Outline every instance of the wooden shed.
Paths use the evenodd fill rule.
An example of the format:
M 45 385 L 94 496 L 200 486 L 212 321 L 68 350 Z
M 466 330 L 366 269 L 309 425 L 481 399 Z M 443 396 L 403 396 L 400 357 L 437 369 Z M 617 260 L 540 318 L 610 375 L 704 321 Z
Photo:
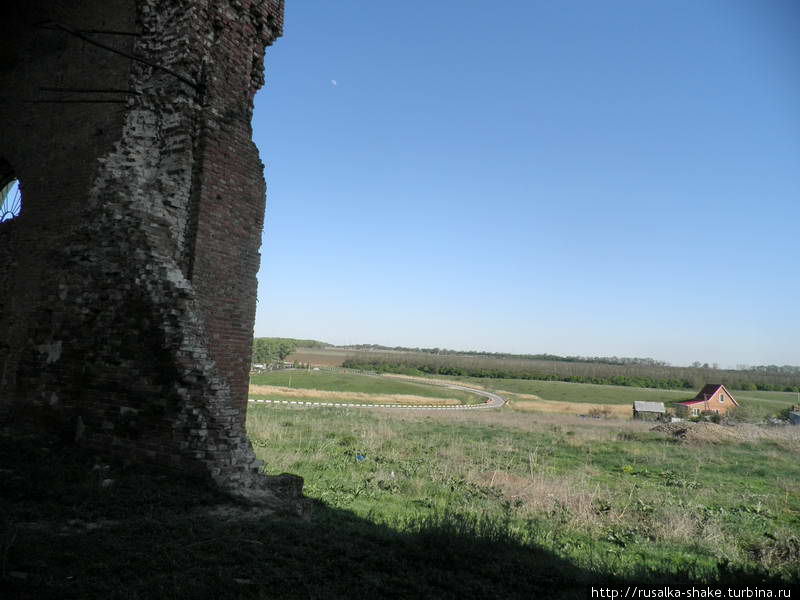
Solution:
M 666 415 L 666 411 L 664 403 L 660 402 L 634 401 L 633 406 L 633 418 L 639 420 L 657 420 L 662 418 Z

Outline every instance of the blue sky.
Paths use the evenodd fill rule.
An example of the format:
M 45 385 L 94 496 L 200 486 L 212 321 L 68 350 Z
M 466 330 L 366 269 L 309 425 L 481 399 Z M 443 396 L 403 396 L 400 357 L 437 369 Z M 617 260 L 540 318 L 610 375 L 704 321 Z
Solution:
M 266 166 L 268 195 L 255 334 L 313 338 L 341 344 L 362 343 L 556 354 L 648 356 L 676 363 L 800 364 L 800 73 L 800 4 L 791 0 L 622 1 L 441 0 L 405 3 L 376 0 L 287 0 L 285 35 L 267 50 L 267 83 L 256 98 L 254 137 Z

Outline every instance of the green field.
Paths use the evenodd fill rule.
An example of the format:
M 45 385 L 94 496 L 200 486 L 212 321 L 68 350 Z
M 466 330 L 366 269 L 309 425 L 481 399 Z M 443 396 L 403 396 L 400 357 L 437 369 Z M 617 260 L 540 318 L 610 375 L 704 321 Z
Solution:
M 289 387 L 298 389 L 343 392 L 382 395 L 412 395 L 435 399 L 454 399 L 466 404 L 480 402 L 480 398 L 473 394 L 440 386 L 428 385 L 404 381 L 385 376 L 370 376 L 320 371 L 282 370 L 260 375 L 251 376 L 250 385 L 263 385 Z M 252 397 L 268 397 L 268 394 L 253 394 Z
M 503 379 L 436 376 L 430 378 L 471 384 L 500 392 L 535 395 L 544 400 L 597 405 L 631 405 L 635 401 L 648 401 L 663 402 L 668 406 L 694 397 L 694 391 L 661 389 L 517 379 Z M 451 398 L 467 404 L 481 402 L 479 398 L 469 393 L 416 383 L 385 376 L 369 376 L 323 371 L 284 370 L 250 377 L 253 385 L 270 385 L 312 390 L 351 392 L 371 394 L 409 394 L 433 398 Z M 736 391 L 734 395 L 748 417 L 755 420 L 778 414 L 782 410 L 800 402 L 795 392 Z M 381 399 L 364 399 L 358 401 L 365 403 L 381 403 Z M 325 398 L 308 397 L 302 400 L 326 402 Z M 270 398 L 268 394 L 252 394 L 253 398 Z
M 800 396 L 794 392 L 773 392 L 751 391 L 738 391 L 733 395 L 742 406 L 753 405 L 758 412 L 766 414 L 775 414 L 794 405 L 800 405 Z
M 529 394 L 537 396 L 543 400 L 590 404 L 631 405 L 635 401 L 648 401 L 663 402 L 667 405 L 691 399 L 696 395 L 696 391 L 675 390 L 560 382 L 517 379 L 502 379 L 435 376 L 435 378 L 475 384 L 500 393 L 504 391 L 514 394 Z M 800 403 L 797 393 L 791 392 L 735 391 L 734 396 L 752 419 L 759 419 L 777 414 L 784 409 Z
M 0 432 L 0 596 L 33 600 L 170 598 L 285 598 L 421 597 L 585 598 L 588 587 L 613 584 L 765 586 L 800 582 L 800 428 L 742 425 L 730 429 L 707 423 L 708 433 L 684 440 L 650 430 L 652 423 L 501 409 L 457 412 L 363 411 L 338 408 L 317 409 L 257 404 L 249 406 L 246 428 L 266 472 L 301 474 L 314 507 L 310 521 L 250 508 L 177 473 L 167 474 L 121 463 L 103 464 L 95 453 L 66 445 L 58 438 L 17 437 Z M 284 371 L 253 377 L 254 385 L 284 386 L 313 393 L 408 394 L 427 397 L 465 393 L 391 378 L 322 372 Z M 478 379 L 475 384 L 556 401 L 590 404 L 627 404 L 636 399 L 683 400 L 685 392 L 538 381 Z M 793 394 L 749 392 L 739 395 L 741 402 L 771 410 L 793 403 Z
M 428 416 L 256 407 L 249 412 L 248 429 L 258 454 L 272 471 L 289 471 L 305 476 L 308 495 L 336 508 L 399 531 L 413 530 L 419 519 L 456 518 L 466 522 L 498 523 L 521 547 L 538 548 L 577 568 L 582 577 L 611 577 L 678 581 L 682 579 L 734 581 L 744 570 L 797 581 L 800 576 L 800 464 L 794 459 L 800 447 L 800 432 L 787 427 L 774 436 L 769 429 L 746 426 L 747 442 L 683 444 L 665 435 L 648 431 L 649 425 L 632 422 L 590 422 L 555 416 L 542 417 L 502 411 Z M 356 462 L 357 453 L 367 458 Z
M 358 369 L 416 375 L 424 373 L 438 375 L 455 375 L 464 377 L 528 379 L 671 389 L 701 388 L 706 382 L 721 382 L 731 390 L 800 391 L 800 367 L 781 367 L 773 366 L 754 369 L 735 370 L 704 367 L 675 367 L 645 359 L 576 359 L 553 356 L 510 356 L 427 352 L 386 350 L 382 351 L 355 351 L 349 356 L 341 359 L 340 366 Z M 305 360 L 313 364 L 315 360 L 325 360 L 324 364 L 334 364 L 334 356 L 325 357 L 320 353 L 305 354 Z
M 30 600 L 182 598 L 470 598 L 586 598 L 589 585 L 671 584 L 776 585 L 800 581 L 800 428 L 745 425 L 734 429 L 737 439 L 684 441 L 648 429 L 652 424 L 495 410 L 429 413 L 299 408 L 251 404 L 247 422 L 249 436 L 268 473 L 293 472 L 305 477 L 305 492 L 315 502 L 309 522 L 244 506 L 177 473 L 168 474 L 122 463 L 105 463 L 93 451 L 77 449 L 58 438 L 19 437 L 0 430 L 0 597 Z
M 470 379 L 471 382 L 478 383 L 490 388 L 520 394 L 533 394 L 545 400 L 597 404 L 624 404 L 631 405 L 634 401 L 643 400 L 669 403 L 682 401 L 693 398 L 694 394 L 686 391 L 589 384 L 531 380 L 509 379 Z

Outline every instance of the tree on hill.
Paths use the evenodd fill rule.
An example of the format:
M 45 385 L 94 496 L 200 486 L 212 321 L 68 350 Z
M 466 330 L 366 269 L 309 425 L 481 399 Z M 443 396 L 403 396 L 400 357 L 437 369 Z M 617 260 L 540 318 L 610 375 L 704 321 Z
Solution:
M 253 364 L 267 364 L 276 361 L 284 361 L 289 355 L 295 351 L 296 347 L 295 343 L 289 339 L 273 338 L 255 338 L 253 342 L 253 347 L 252 360 Z

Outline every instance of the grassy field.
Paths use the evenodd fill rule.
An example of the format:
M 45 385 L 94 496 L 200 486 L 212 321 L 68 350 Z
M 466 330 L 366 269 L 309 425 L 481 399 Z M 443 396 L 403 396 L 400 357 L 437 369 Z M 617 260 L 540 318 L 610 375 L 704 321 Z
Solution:
M 180 475 L 107 461 L 57 440 L 0 433 L 0 597 L 29 600 L 65 599 L 302 598 L 586 598 L 589 585 L 665 584 L 779 585 L 800 580 L 800 428 L 739 427 L 724 436 L 705 434 L 682 441 L 639 422 L 583 419 L 566 415 L 517 413 L 509 409 L 442 413 L 310 409 L 255 405 L 248 410 L 248 433 L 268 472 L 292 472 L 302 475 L 314 507 L 310 521 L 250 508 Z
M 555 401 L 546 400 L 527 394 L 515 394 L 505 393 L 504 397 L 508 400 L 507 407 L 514 411 L 544 413 L 552 413 L 587 416 L 596 416 L 605 418 L 628 419 L 633 415 L 630 405 L 616 404 L 593 404 L 577 402 Z
M 286 370 L 251 376 L 251 398 L 262 398 L 337 403 L 352 402 L 356 403 L 427 404 L 474 404 L 483 400 L 473 394 L 440 386 L 428 385 L 382 376 L 368 376 L 318 371 Z
M 437 379 L 452 379 L 470 382 L 490 389 L 518 394 L 534 395 L 542 399 L 557 402 L 611 405 L 631 404 L 635 400 L 660 401 L 669 404 L 692 398 L 697 391 L 662 389 L 560 382 L 517 379 L 506 379 L 451 377 L 436 375 Z M 773 415 L 794 404 L 800 404 L 800 398 L 796 392 L 734 391 L 734 396 L 750 409 L 752 416 L 760 418 Z M 375 353 L 352 351 L 354 350 L 301 348 L 289 359 L 317 365 L 338 366 L 348 357 L 370 357 Z M 716 371 L 710 370 L 709 375 L 715 376 Z M 518 398 L 522 400 L 529 401 L 534 399 Z
M 307 494 L 326 504 L 398 531 L 411 531 L 420 520 L 443 518 L 497 524 L 521 547 L 543 550 L 576 570 L 584 582 L 600 576 L 627 579 L 731 581 L 745 572 L 796 581 L 800 575 L 800 464 L 794 459 L 800 448 L 800 431 L 790 428 L 771 429 L 743 426 L 736 440 L 721 444 L 714 439 L 683 443 L 665 434 L 648 431 L 649 425 L 633 422 L 583 420 L 561 415 L 526 415 L 507 410 L 444 415 L 398 414 L 257 407 L 249 412 L 249 432 L 257 451 L 272 471 L 291 471 L 305 476 Z M 357 462 L 357 453 L 367 458 Z
M 364 394 L 358 393 L 311 390 L 295 390 L 284 388 L 277 388 L 270 386 L 251 386 L 249 398 L 253 400 L 269 400 L 273 402 L 287 403 L 294 402 L 336 406 L 356 406 L 360 407 L 373 406 L 381 407 L 398 406 L 407 407 L 412 406 L 425 407 L 448 406 L 460 406 L 468 402 L 454 399 L 405 395 Z
M 576 403 L 622 405 L 631 406 L 634 401 L 642 400 L 669 403 L 682 401 L 693 398 L 694 393 L 685 391 L 588 384 L 547 381 L 508 379 L 468 379 L 500 391 L 505 391 L 517 394 L 523 394 L 534 395 L 545 400 Z
M 351 350 L 311 348 L 299 348 L 287 357 L 287 360 L 291 362 L 299 362 L 305 364 L 310 364 L 316 366 L 324 366 L 341 367 L 345 359 L 354 354 Z
M 437 404 L 474 403 L 482 401 L 469 393 L 416 383 L 394 375 L 368 376 L 320 371 L 286 370 L 251 377 L 251 397 L 335 403 L 426 404 L 426 398 Z M 583 414 L 595 407 L 608 407 L 610 415 L 619 418 L 628 418 L 634 400 L 663 402 L 668 406 L 693 398 L 696 393 L 687 391 L 533 380 L 453 377 L 440 376 L 418 377 L 419 381 L 460 382 L 501 393 L 509 399 L 511 408 L 521 411 L 558 412 L 570 414 Z M 755 420 L 778 414 L 782 410 L 798 403 L 797 394 L 792 392 L 739 391 L 734 394 L 748 417 Z M 288 388 L 290 384 L 295 391 L 277 388 Z M 270 390 L 259 386 L 273 386 Z
M 541 410 L 547 412 L 558 412 L 556 403 L 562 403 L 564 413 L 582 413 L 594 406 L 610 406 L 613 414 L 620 417 L 629 416 L 633 401 L 647 401 L 664 402 L 666 406 L 693 398 L 697 392 L 672 390 L 533 380 L 449 377 L 437 375 L 436 379 L 462 382 L 482 387 L 505 395 L 520 410 L 533 410 L 541 400 Z M 736 391 L 733 395 L 751 418 L 758 419 L 775 415 L 782 410 L 800 402 L 795 392 Z
M 522 545 L 495 521 L 458 519 L 440 515 L 406 519 L 402 526 L 390 527 L 325 502 L 317 502 L 308 521 L 239 504 L 197 481 L 145 468 L 99 462 L 93 454 L 67 446 L 54 439 L 0 433 L 0 589 L 0 598 L 19 600 L 123 600 L 248 599 L 455 598 L 482 597 L 526 598 L 554 587 L 567 591 L 565 597 L 579 597 L 581 590 L 573 587 L 577 570 L 541 548 Z
M 632 399 L 684 399 L 686 393 L 551 382 L 479 379 L 474 383 L 506 392 L 512 403 L 504 409 L 439 413 L 250 405 L 247 424 L 250 438 L 268 473 L 291 472 L 305 477 L 305 492 L 315 503 L 308 521 L 249 507 L 182 475 L 111 462 L 55 439 L 0 432 L 0 597 L 28 600 L 182 598 L 468 598 L 586 598 L 589 586 L 638 584 L 781 585 L 800 581 L 800 428 L 741 425 L 731 429 L 704 423 L 682 439 L 626 418 Z M 414 397 L 423 402 L 476 400 L 473 395 L 391 377 L 292 371 L 254 377 L 254 385 L 314 397 Z M 793 402 L 793 395 L 746 391 L 739 400 L 769 411 Z M 620 419 L 588 419 L 561 413 L 564 404 L 584 411 L 603 404 L 619 411 Z
M 800 405 L 800 398 L 797 393 L 791 392 L 771 392 L 749 391 L 738 391 L 733 395 L 743 406 L 752 405 L 760 414 L 774 414 L 779 412 L 794 405 Z

